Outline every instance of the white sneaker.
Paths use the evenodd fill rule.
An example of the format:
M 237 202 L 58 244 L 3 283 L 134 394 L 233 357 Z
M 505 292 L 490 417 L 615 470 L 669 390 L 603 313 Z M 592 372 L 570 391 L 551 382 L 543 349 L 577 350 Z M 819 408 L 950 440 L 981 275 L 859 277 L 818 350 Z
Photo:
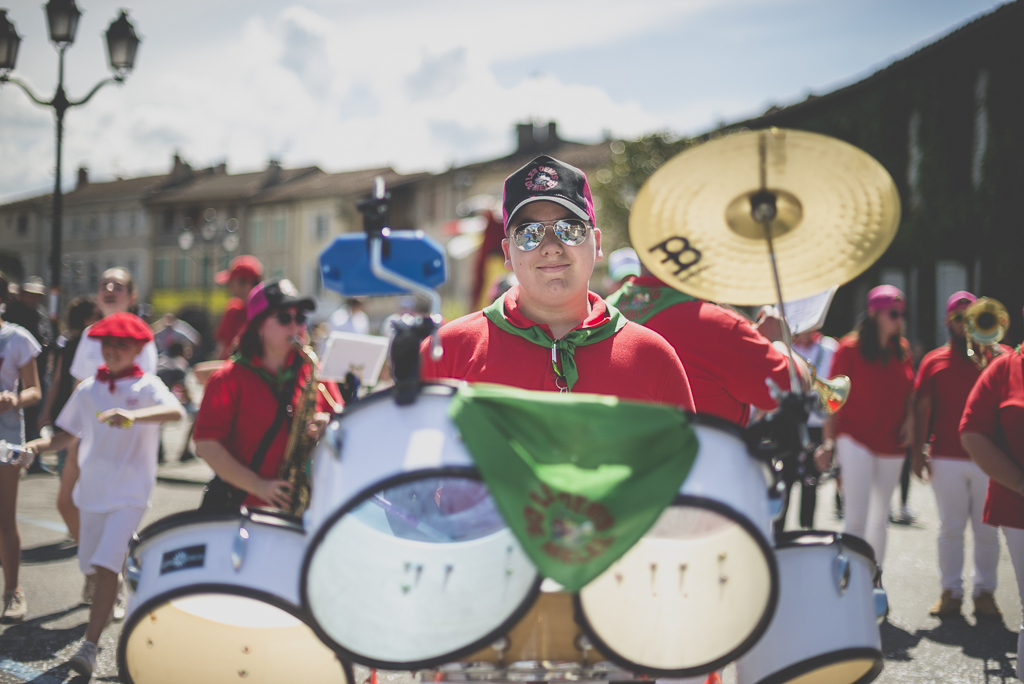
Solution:
M 93 573 L 85 576 L 82 592 L 82 603 L 91 605 L 95 591 L 97 578 L 97 574 Z
M 118 589 L 112 612 L 112 621 L 119 622 L 123 620 L 125 616 L 128 597 L 125 585 L 120 574 L 118 576 Z
M 27 604 L 24 593 L 20 586 L 12 592 L 3 595 L 3 608 L 0 612 L 0 617 L 5 622 L 19 622 L 23 621 L 27 613 Z
M 69 662 L 70 668 L 77 673 L 91 678 L 95 668 L 97 652 L 97 644 L 85 640 L 76 654 Z

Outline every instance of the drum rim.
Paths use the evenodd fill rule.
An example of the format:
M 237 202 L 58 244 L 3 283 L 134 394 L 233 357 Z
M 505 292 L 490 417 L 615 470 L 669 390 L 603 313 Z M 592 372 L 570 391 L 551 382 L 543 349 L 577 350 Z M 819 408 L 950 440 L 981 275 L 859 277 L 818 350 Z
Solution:
M 123 624 L 118 640 L 117 657 L 118 675 L 127 684 L 135 684 L 127 666 L 126 653 L 127 641 L 136 626 L 156 607 L 177 598 L 191 595 L 209 593 L 225 594 L 247 598 L 266 603 L 286 612 L 303 623 L 313 631 L 315 636 L 320 637 L 313 628 L 312 617 L 304 609 L 278 596 L 265 591 L 242 586 L 212 582 L 177 587 L 156 595 L 145 601 L 128 616 Z M 338 660 L 341 665 L 347 684 L 354 684 L 355 680 L 351 662 L 339 656 Z
M 870 544 L 862 538 L 851 534 L 826 530 L 792 530 L 782 532 L 776 537 L 775 546 L 776 550 L 808 547 L 829 546 L 835 543 L 839 543 L 865 557 L 872 565 L 877 564 L 874 551 Z M 814 538 L 812 542 L 800 541 L 805 538 Z
M 149 524 L 139 532 L 137 544 L 141 544 L 167 531 L 197 523 L 211 522 L 248 521 L 258 524 L 287 529 L 303 534 L 304 530 L 301 518 L 281 510 L 260 507 L 256 508 L 247 508 L 248 513 L 244 514 L 240 510 L 218 511 L 208 511 L 199 509 L 180 511 L 161 518 Z M 260 519 L 253 520 L 253 513 Z
M 757 681 L 756 684 L 785 684 L 795 678 L 809 673 L 822 667 L 837 664 L 846 660 L 863 659 L 873 659 L 873 665 L 866 674 L 851 684 L 867 684 L 877 678 L 884 668 L 884 655 L 881 650 L 869 647 L 852 647 L 823 654 L 792 664 Z
M 689 677 L 705 675 L 735 661 L 751 649 L 767 631 L 777 609 L 780 590 L 780 578 L 774 549 L 761 531 L 743 514 L 730 506 L 714 499 L 699 496 L 678 494 L 670 506 L 694 506 L 722 514 L 745 529 L 754 538 L 764 554 L 768 566 L 770 579 L 770 590 L 764 613 L 748 636 L 735 648 L 715 660 L 703 665 L 680 669 L 666 669 L 651 667 L 634 662 L 620 655 L 598 636 L 586 615 L 580 592 L 574 594 L 573 600 L 576 619 L 582 631 L 601 652 L 612 662 L 632 672 L 663 677 Z
M 336 415 L 333 419 L 343 423 L 345 419 L 361 410 L 374 406 L 385 400 L 393 399 L 398 394 L 395 385 L 368 394 L 357 401 L 346 405 L 343 412 Z M 422 383 L 419 392 L 428 396 L 453 396 L 463 382 L 444 382 L 432 381 Z M 414 406 L 415 402 L 408 405 Z
M 535 568 L 535 580 L 524 601 L 502 623 L 482 637 L 465 646 L 439 656 L 415 661 L 389 661 L 373 658 L 351 651 L 337 642 L 321 628 L 316 618 L 308 597 L 308 576 L 313 556 L 323 541 L 328 531 L 343 517 L 377 491 L 431 477 L 459 477 L 484 482 L 475 466 L 448 466 L 400 473 L 363 489 L 349 499 L 347 503 L 328 516 L 320 526 L 307 546 L 300 569 L 299 582 L 299 597 L 302 610 L 309 615 L 311 627 L 324 644 L 333 650 L 341 657 L 368 667 L 389 670 L 410 670 L 427 669 L 453 661 L 481 650 L 503 636 L 527 614 L 537 600 L 543 578 Z

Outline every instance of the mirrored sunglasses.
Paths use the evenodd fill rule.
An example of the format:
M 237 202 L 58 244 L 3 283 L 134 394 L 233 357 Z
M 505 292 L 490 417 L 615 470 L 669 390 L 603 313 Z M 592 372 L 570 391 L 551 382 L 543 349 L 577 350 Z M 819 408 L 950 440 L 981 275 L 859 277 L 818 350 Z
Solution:
M 547 227 L 551 227 L 557 238 L 564 244 L 568 246 L 580 246 L 586 239 L 589 226 L 585 221 L 577 219 L 561 219 L 552 221 L 522 223 L 514 227 L 510 232 L 510 240 L 520 251 L 531 251 L 537 248 L 543 240 Z

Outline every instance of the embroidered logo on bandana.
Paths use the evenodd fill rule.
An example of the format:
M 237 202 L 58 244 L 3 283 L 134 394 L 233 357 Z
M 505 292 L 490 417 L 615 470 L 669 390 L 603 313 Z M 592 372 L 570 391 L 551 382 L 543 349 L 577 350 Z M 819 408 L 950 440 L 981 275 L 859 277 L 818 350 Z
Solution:
M 615 537 L 607 533 L 615 523 L 614 517 L 602 503 L 592 501 L 583 496 L 553 491 L 547 484 L 540 483 L 539 488 L 529 494 L 530 503 L 523 507 L 523 516 L 527 526 L 527 534 L 532 537 L 547 537 L 540 549 L 547 555 L 565 564 L 581 564 L 588 563 L 603 554 L 614 544 Z
M 525 185 L 528 190 L 535 192 L 549 191 L 556 187 L 558 183 L 559 177 L 555 169 L 545 166 L 538 166 L 530 171 L 526 178 Z
M 643 317 L 653 309 L 662 295 L 661 289 L 656 289 L 650 290 L 646 288 L 641 288 L 631 293 L 628 298 L 623 301 L 618 302 L 616 306 L 623 315 L 629 320 L 634 322 Z

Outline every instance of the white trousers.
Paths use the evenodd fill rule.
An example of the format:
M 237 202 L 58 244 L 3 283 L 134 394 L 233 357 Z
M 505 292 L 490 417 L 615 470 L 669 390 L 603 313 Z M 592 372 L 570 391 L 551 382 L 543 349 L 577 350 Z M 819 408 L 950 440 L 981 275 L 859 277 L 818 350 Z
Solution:
M 1002 527 L 1003 533 L 1016 576 L 1019 595 L 1024 598 L 1024 530 L 1015 528 Z M 1018 637 L 1017 666 L 1017 678 L 1024 680 L 1024 616 L 1022 616 L 1022 622 Z
M 882 457 L 847 435 L 841 435 L 836 440 L 836 455 L 841 469 L 845 526 L 845 532 L 862 538 L 872 546 L 880 567 L 884 561 L 890 501 L 900 476 L 904 459 L 903 455 L 889 455 Z
M 974 461 L 952 458 L 933 458 L 931 462 L 931 483 L 935 494 L 940 521 L 940 530 L 938 538 L 938 551 L 942 590 L 951 590 L 956 598 L 963 598 L 964 538 L 967 523 L 970 519 L 973 534 L 974 548 L 973 596 L 977 596 L 981 591 L 994 592 L 997 584 L 997 571 L 999 552 L 998 528 L 982 523 L 982 515 L 989 479 Z

